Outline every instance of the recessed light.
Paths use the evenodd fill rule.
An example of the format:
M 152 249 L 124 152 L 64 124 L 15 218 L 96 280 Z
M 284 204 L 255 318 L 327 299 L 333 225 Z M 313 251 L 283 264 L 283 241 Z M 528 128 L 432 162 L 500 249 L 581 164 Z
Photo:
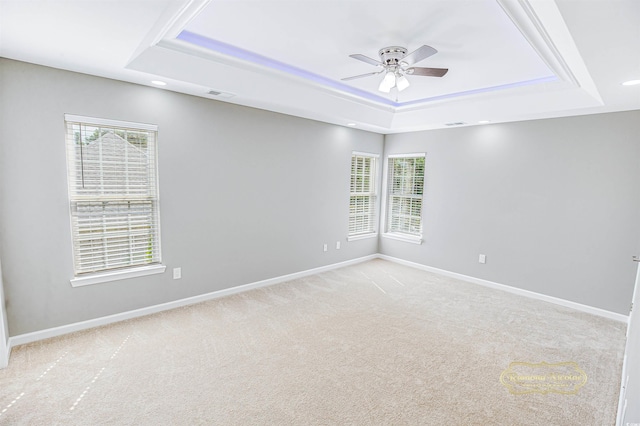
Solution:
M 155 81 L 151 81 L 151 83 L 159 86 L 165 86 L 167 83 L 163 81 L 157 80 L 153 80 Z
M 480 124 L 487 124 L 491 122 L 492 121 L 486 120 L 481 120 L 477 122 Z
M 352 127 L 356 126 L 356 123 L 347 123 L 347 126 L 351 126 Z

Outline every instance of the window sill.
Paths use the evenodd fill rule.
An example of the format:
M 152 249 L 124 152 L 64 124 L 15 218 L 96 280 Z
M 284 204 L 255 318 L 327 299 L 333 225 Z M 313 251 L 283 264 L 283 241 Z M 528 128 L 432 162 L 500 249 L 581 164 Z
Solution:
M 349 236 L 347 237 L 347 241 L 355 241 L 365 239 L 374 238 L 378 236 L 378 233 L 366 233 L 368 234 L 364 234 Z
M 421 237 L 422 236 L 417 236 L 405 234 L 393 233 L 385 233 L 381 235 L 385 238 L 416 244 L 420 245 L 423 241 Z
M 113 281 L 150 275 L 164 273 L 166 268 L 165 265 L 157 264 L 159 265 L 153 265 L 120 270 L 103 272 L 74 278 L 70 280 L 71 286 L 73 287 L 77 287 L 96 284 Z

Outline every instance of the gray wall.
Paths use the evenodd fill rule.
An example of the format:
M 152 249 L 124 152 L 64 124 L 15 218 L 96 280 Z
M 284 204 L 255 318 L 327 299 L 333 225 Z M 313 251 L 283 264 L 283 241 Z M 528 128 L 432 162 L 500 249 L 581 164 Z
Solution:
M 640 111 L 422 132 L 385 136 L 86 75 L 0 59 L 0 255 L 4 263 L 4 283 L 10 335 L 17 335 L 188 297 L 380 252 L 384 254 L 617 312 L 627 314 L 636 271 L 629 257 L 640 252 L 640 193 L 634 185 L 640 181 Z M 63 113 L 158 124 L 163 263 L 169 267 L 165 274 L 77 288 L 71 288 L 72 267 L 64 140 Z M 354 150 L 381 153 L 384 145 L 386 154 L 427 151 L 425 242 L 420 246 L 386 239 L 346 242 L 350 152 Z M 182 280 L 171 280 L 171 267 L 183 267 Z M 487 254 L 487 264 L 481 266 L 477 260 L 479 253 Z M 322 243 L 329 244 L 329 253 L 322 252 Z M 343 249 L 334 250 L 338 239 Z
M 8 60 L 0 59 L 0 254 L 3 260 L 5 290 L 10 335 L 16 335 L 135 309 L 377 253 L 377 239 L 347 242 L 350 159 L 352 149 L 382 154 L 384 136 L 171 92 Z M 69 279 L 73 276 L 64 143 L 64 113 L 154 124 L 159 125 L 159 164 L 163 262 L 168 268 L 165 274 L 76 288 L 70 286 Z M 171 268 L 182 267 L 182 280 L 172 280 Z M 334 250 L 337 240 L 342 241 L 342 250 Z M 329 243 L 329 252 L 323 253 L 323 243 Z
M 386 136 L 384 155 L 407 152 L 427 152 L 424 218 L 424 244 L 417 245 L 381 238 L 380 253 L 439 268 L 628 315 L 636 269 L 631 256 L 639 253 L 640 233 L 640 111 L 469 127 Z M 483 265 L 478 262 L 478 254 L 487 255 L 487 263 Z

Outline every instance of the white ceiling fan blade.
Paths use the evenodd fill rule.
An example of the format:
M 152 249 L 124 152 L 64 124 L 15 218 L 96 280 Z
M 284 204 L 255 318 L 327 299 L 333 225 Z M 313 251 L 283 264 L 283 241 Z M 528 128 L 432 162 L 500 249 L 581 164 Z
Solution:
M 350 57 L 367 63 L 376 66 L 382 66 L 381 62 L 363 55 L 361 54 L 351 54 L 353 55 L 349 55 Z
M 428 45 L 424 45 L 419 48 L 403 57 L 400 61 L 408 65 L 411 65 L 427 58 L 437 53 L 436 49 Z
M 383 72 L 385 70 L 380 70 L 382 71 L 368 73 L 366 74 L 358 75 L 350 77 L 343 78 L 340 80 L 344 81 L 347 81 L 360 78 L 366 77 L 379 74 Z

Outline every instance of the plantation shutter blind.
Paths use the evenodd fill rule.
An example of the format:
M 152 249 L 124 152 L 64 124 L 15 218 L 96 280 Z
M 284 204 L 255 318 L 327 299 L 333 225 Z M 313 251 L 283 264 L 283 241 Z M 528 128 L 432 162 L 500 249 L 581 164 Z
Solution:
M 375 172 L 376 156 L 372 154 L 358 153 L 352 153 L 351 171 L 350 192 L 349 236 L 354 236 L 375 233 L 375 209 L 376 201 L 375 178 Z
M 88 273 L 160 263 L 160 251 L 156 144 L 157 126 L 65 115 L 68 176 L 75 276 Z
M 393 232 L 418 236 L 422 235 L 422 205 L 424 185 L 425 159 L 424 154 L 416 154 L 407 156 L 390 156 L 388 162 L 388 205 L 387 232 Z

